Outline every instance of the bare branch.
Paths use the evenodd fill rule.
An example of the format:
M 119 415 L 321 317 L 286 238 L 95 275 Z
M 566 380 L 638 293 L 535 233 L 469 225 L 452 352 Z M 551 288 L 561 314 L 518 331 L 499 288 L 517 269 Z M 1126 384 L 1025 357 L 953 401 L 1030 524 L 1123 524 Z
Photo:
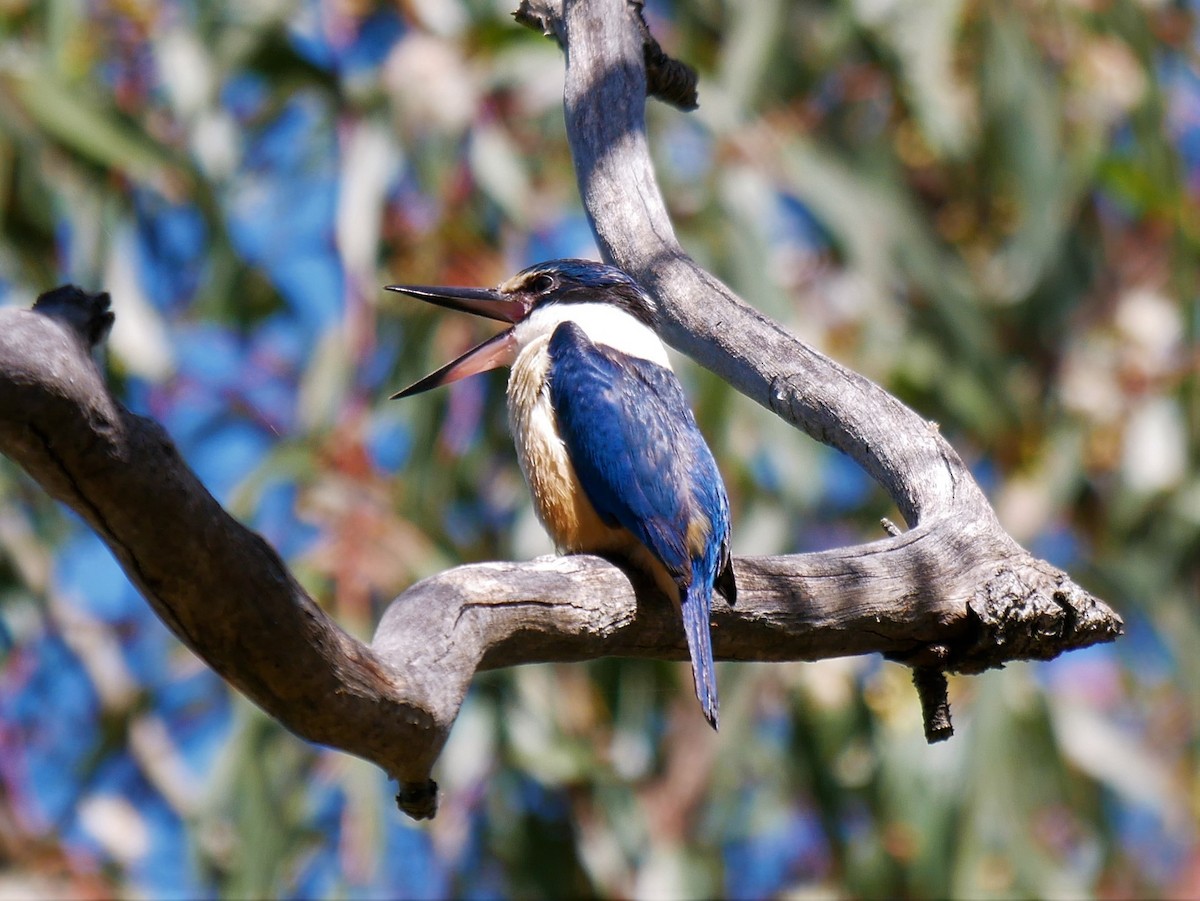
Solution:
M 173 632 L 251 699 L 306 739 L 343 748 L 376 762 L 402 780 L 425 780 L 439 748 L 429 746 L 427 734 L 448 729 L 411 683 L 334 624 L 300 588 L 276 554 L 261 538 L 232 519 L 194 476 L 158 423 L 132 414 L 110 397 L 88 352 L 99 320 L 106 316 L 107 296 L 61 291 L 56 303 L 40 303 L 36 311 L 0 311 L 0 451 L 23 467 L 49 493 L 76 511 L 107 543 L 129 577 Z
M 51 494 L 73 508 L 104 538 L 134 583 L 173 631 L 222 675 L 293 732 L 373 761 L 400 781 L 400 807 L 417 818 L 434 815 L 437 791 L 430 774 L 475 671 L 532 662 L 581 660 L 607 655 L 684 659 L 682 632 L 668 603 L 603 560 L 584 556 L 460 567 L 413 586 L 389 606 L 369 647 L 343 632 L 300 588 L 271 548 L 229 516 L 199 483 L 156 422 L 131 414 L 110 397 L 90 357 L 90 345 L 105 331 L 106 301 L 77 292 L 27 311 L 0 311 L 0 447 Z M 668 339 L 782 417 L 853 456 L 891 493 L 912 530 L 868 544 L 819 554 L 735 560 L 740 596 L 735 609 L 717 601 L 713 624 L 715 655 L 723 660 L 802 660 L 876 652 L 930 671 L 975 671 L 1013 659 L 1046 657 L 1119 635 L 1121 619 L 1051 566 L 1033 558 L 1006 535 L 961 461 L 933 427 L 873 384 L 814 352 L 746 305 L 684 255 L 676 242 L 650 166 L 642 119 L 645 90 L 642 43 L 635 11 L 623 0 L 579 1 L 543 27 L 563 36 L 568 52 L 566 111 L 582 193 L 604 252 L 651 288 L 662 307 Z M 944 710 L 934 678 L 926 677 L 927 725 Z
M 567 2 L 564 31 L 570 38 L 566 78 L 567 124 L 583 200 L 605 256 L 637 278 L 660 301 L 665 339 L 722 377 L 743 393 L 816 438 L 849 454 L 891 494 L 910 527 L 920 519 L 969 506 L 978 516 L 991 516 L 990 507 L 952 448 L 942 438 L 936 428 L 868 380 L 825 357 L 752 308 L 689 258 L 678 244 L 652 166 L 645 132 L 644 107 L 645 83 L 636 28 L 622 0 Z
M 921 703 L 925 730 L 925 736 L 928 744 L 947 740 L 953 733 L 948 695 L 948 684 L 944 671 L 929 666 L 918 666 L 913 669 L 913 681 Z
M 565 0 L 561 22 L 546 17 L 543 25 L 562 36 L 568 48 L 565 99 L 567 122 L 582 198 L 604 255 L 648 286 L 660 304 L 664 337 L 751 398 L 820 441 L 846 452 L 889 492 L 909 526 L 925 535 L 936 554 L 957 552 L 944 542 L 956 534 L 969 534 L 983 560 L 994 553 L 981 581 L 966 592 L 971 601 L 958 612 L 983 626 L 972 650 L 934 642 L 917 654 L 893 656 L 919 666 L 973 672 L 1012 659 L 1049 657 L 1075 646 L 1113 638 L 1120 633 L 1121 619 L 1056 569 L 1029 556 L 1004 532 L 977 483 L 937 428 L 865 378 L 823 356 L 749 306 L 687 256 L 677 241 L 653 170 L 645 132 L 640 26 L 624 0 Z M 965 595 L 943 593 L 955 580 L 942 581 L 950 560 L 934 569 L 942 574 L 915 590 L 933 592 L 948 601 Z M 925 707 L 931 717 L 941 704 L 932 702 Z M 886 580 L 871 588 L 886 591 Z

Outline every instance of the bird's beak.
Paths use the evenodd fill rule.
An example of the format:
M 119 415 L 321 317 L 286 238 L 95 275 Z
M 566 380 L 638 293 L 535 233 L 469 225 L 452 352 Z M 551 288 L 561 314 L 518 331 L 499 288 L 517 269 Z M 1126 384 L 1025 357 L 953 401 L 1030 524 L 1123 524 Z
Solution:
M 450 309 L 467 312 L 496 320 L 516 324 L 528 315 L 531 305 L 521 298 L 492 289 L 390 285 L 385 289 L 401 293 Z M 469 376 L 513 363 L 518 350 L 515 336 L 511 328 L 475 347 L 455 360 L 392 396 L 393 399 L 406 397 L 462 379 Z

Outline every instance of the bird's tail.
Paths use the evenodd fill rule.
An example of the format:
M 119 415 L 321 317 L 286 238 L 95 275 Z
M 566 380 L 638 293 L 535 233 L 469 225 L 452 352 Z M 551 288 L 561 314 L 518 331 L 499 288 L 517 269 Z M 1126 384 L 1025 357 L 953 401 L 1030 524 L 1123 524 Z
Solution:
M 691 659 L 696 693 L 705 716 L 714 730 L 718 729 L 718 698 L 712 647 L 710 621 L 712 589 L 705 577 L 700 560 L 693 563 L 693 578 L 682 598 L 681 609 L 687 643 Z

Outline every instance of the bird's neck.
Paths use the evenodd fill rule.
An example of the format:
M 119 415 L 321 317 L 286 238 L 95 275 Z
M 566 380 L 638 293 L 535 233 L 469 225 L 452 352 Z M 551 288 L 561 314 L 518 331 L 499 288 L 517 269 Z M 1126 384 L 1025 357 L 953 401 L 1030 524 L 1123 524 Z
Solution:
M 634 316 L 615 306 L 601 302 L 589 303 L 555 303 L 536 309 L 515 328 L 515 336 L 521 350 L 535 344 L 543 345 L 559 324 L 569 321 L 579 326 L 593 343 L 606 346 L 625 354 L 647 360 L 668 370 L 672 369 L 664 346 L 654 331 Z

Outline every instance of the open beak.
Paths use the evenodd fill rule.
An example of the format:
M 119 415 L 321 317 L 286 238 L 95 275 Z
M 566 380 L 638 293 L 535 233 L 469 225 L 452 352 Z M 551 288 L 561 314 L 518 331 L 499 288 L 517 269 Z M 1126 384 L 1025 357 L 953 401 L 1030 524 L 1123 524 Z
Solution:
M 516 324 L 528 314 L 530 305 L 525 301 L 494 289 L 392 285 L 385 289 L 411 296 L 448 309 L 467 312 L 496 320 Z M 518 350 L 515 336 L 511 327 L 475 347 L 455 360 L 392 396 L 393 399 L 406 397 L 502 366 L 512 365 Z

